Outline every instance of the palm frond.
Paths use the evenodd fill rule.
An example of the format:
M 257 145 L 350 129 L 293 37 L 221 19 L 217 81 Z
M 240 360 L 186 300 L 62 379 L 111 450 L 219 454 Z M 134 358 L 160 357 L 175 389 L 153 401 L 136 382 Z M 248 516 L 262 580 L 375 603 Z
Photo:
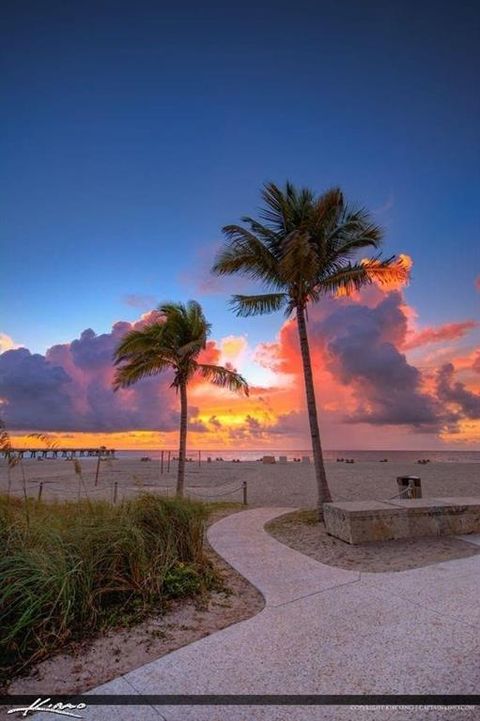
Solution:
M 327 243 L 331 254 L 335 257 L 347 257 L 356 251 L 368 247 L 378 248 L 381 244 L 383 239 L 383 229 L 374 222 L 369 212 L 365 208 L 356 209 L 352 209 L 346 205 L 336 224 L 332 227 L 327 239 Z
M 288 233 L 291 225 L 292 218 L 291 211 L 287 196 L 276 184 L 269 182 L 264 185 L 261 193 L 265 206 L 260 212 L 261 217 L 273 231 L 280 233 Z M 290 192 L 293 189 L 289 188 Z
M 227 241 L 215 260 L 212 271 L 218 275 L 226 275 L 241 272 L 253 280 L 260 280 L 275 288 L 282 282 L 278 275 L 277 259 L 268 246 L 252 232 L 247 229 L 237 225 L 230 225 L 223 228 Z
M 397 286 L 406 285 L 410 280 L 411 260 L 406 256 L 405 255 L 393 256 L 388 259 L 374 258 L 361 260 L 360 263 L 365 269 L 372 281 L 384 286 Z
M 393 256 L 387 259 L 373 258 L 363 260 L 357 263 L 349 263 L 340 269 L 322 279 L 315 290 L 318 294 L 330 292 L 342 296 L 349 295 L 365 286 L 375 282 L 385 286 L 399 286 L 409 281 L 409 268 L 403 257 Z
M 265 244 L 272 254 L 276 257 L 279 253 L 282 234 L 276 232 L 272 229 L 261 223 L 257 220 L 249 216 L 245 216 L 241 218 L 242 222 L 249 226 L 251 232 Z
M 286 234 L 307 223 L 311 215 L 312 205 L 314 198 L 313 192 L 308 188 L 297 189 L 291 182 L 287 181 L 283 189 L 271 182 L 264 184 L 262 191 L 262 197 L 266 206 L 260 211 L 261 217 L 274 232 Z
M 365 208 L 354 208 L 346 203 L 342 191 L 334 187 L 317 196 L 308 188 L 297 188 L 288 181 L 283 188 L 269 182 L 261 189 L 264 205 L 259 214 L 259 220 L 246 216 L 242 219 L 247 227 L 232 225 L 223 228 L 228 239 L 213 269 L 215 273 L 226 274 L 239 273 L 262 283 L 263 294 L 246 296 L 238 295 L 232 297 L 232 306 L 237 315 L 248 316 L 271 312 L 285 306 L 287 316 L 297 307 L 303 307 L 310 302 L 317 302 L 323 293 L 349 294 L 367 284 L 375 282 L 386 287 L 405 283 L 408 278 L 408 271 L 401 262 L 390 259 L 383 260 L 378 256 L 367 261 L 357 261 L 360 250 L 370 247 L 379 248 L 384 234 Z
M 270 293 L 250 296 L 242 295 L 233 295 L 230 304 L 237 316 L 246 317 L 274 312 L 285 306 L 288 301 L 288 295 L 285 293 Z
M 206 336 L 201 336 L 198 338 L 196 338 L 178 347 L 178 354 L 179 358 L 185 358 L 189 356 L 197 356 L 199 352 L 205 348 L 206 344 Z
M 232 391 L 245 394 L 247 397 L 249 394 L 249 390 L 247 382 L 240 374 L 233 370 L 212 364 L 197 364 L 197 369 L 204 378 L 217 386 L 228 389 Z
M 177 389 L 188 384 L 191 378 L 198 370 L 216 384 L 236 390 L 247 389 L 245 380 L 238 374 L 227 368 L 205 364 L 199 364 L 196 360 L 205 345 L 210 328 L 199 302 L 190 301 L 186 304 L 167 302 L 160 305 L 158 309 L 164 318 L 163 322 L 147 326 L 139 330 L 131 330 L 120 342 L 114 356 L 116 368 L 113 383 L 114 391 L 129 387 L 146 377 L 153 376 L 170 368 L 174 372 L 172 387 Z
M 308 234 L 298 232 L 287 235 L 283 243 L 283 254 L 279 266 L 284 283 L 289 286 L 295 286 L 299 288 L 305 283 L 309 283 L 317 277 L 319 272 L 319 255 L 316 246 L 310 240 Z
M 203 347 L 210 332 L 211 328 L 210 324 L 207 322 L 200 304 L 196 301 L 191 300 L 186 305 L 181 303 L 165 302 L 158 307 L 159 312 L 163 314 L 165 318 L 163 337 L 163 342 L 178 351 L 180 347 L 192 346 L 196 343 Z
M 156 323 L 139 330 L 132 330 L 126 333 L 118 345 L 114 353 L 114 361 L 116 365 L 134 355 L 140 354 L 149 351 L 154 347 L 160 347 L 164 345 L 163 340 L 165 329 L 165 324 L 161 323 Z
M 332 187 L 313 200 L 312 204 L 310 224 L 311 226 L 312 236 L 320 235 L 322 237 L 328 236 L 329 229 L 334 228 L 339 224 L 339 221 L 344 212 L 344 200 L 342 191 L 337 187 Z
M 175 367 L 169 359 L 160 357 L 156 354 L 152 353 L 132 359 L 128 362 L 116 369 L 113 382 L 113 390 L 117 391 L 121 388 L 128 388 L 144 378 L 156 375 L 169 368 Z

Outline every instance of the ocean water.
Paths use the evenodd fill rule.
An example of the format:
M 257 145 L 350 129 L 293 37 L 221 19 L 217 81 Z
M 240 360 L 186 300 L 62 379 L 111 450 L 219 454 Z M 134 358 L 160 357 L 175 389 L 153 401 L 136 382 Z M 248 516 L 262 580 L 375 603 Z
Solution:
M 480 463 L 480 451 L 470 451 L 406 450 L 383 450 L 379 451 L 371 450 L 325 450 L 324 455 L 326 460 L 335 462 L 337 458 L 344 458 L 353 459 L 357 462 L 378 462 L 385 459 L 391 462 L 413 463 L 421 459 L 428 459 L 432 462 L 453 463 Z M 306 456 L 312 457 L 311 451 L 299 449 L 295 450 L 284 450 L 280 449 L 272 450 L 257 449 L 251 450 L 200 450 L 200 459 L 205 462 L 209 456 L 214 460 L 218 458 L 228 461 L 236 459 L 243 461 L 254 461 L 261 459 L 263 455 L 269 455 L 280 456 L 286 456 L 289 461 Z M 160 459 L 162 450 L 144 450 L 140 451 L 118 450 L 115 455 L 119 458 L 139 458 L 147 456 L 153 459 Z M 199 450 L 189 450 L 186 456 L 194 461 L 199 459 Z M 172 457 L 178 454 L 176 450 L 170 449 Z

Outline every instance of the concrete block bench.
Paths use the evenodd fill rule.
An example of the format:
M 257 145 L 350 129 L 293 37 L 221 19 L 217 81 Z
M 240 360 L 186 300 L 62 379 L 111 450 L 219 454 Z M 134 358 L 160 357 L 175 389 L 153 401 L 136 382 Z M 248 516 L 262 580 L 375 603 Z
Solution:
M 351 544 L 428 536 L 459 535 L 480 532 L 480 497 L 443 497 L 441 498 L 399 499 L 388 501 L 364 501 L 328 503 L 324 505 L 324 516 L 327 533 Z

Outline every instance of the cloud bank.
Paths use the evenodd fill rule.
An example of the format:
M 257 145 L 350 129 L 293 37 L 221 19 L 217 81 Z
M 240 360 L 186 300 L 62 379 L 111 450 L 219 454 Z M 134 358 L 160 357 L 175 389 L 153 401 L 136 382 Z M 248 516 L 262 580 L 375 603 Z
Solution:
M 113 377 L 112 359 L 115 347 L 127 331 L 148 321 L 148 315 L 136 324 L 121 322 L 115 324 L 110 333 L 96 335 L 92 329 L 86 329 L 79 338 L 70 343 L 52 346 L 44 356 L 30 353 L 26 348 L 8 350 L 0 355 L 0 397 L 3 401 L 1 409 L 8 426 L 13 430 L 72 431 L 108 432 L 138 429 L 173 430 L 177 428 L 178 418 L 175 394 L 169 387 L 171 379 L 168 373 L 144 381 L 131 388 L 113 393 L 111 386 Z
M 480 355 L 474 350 L 467 369 L 459 370 L 454 363 L 443 363 L 438 369 L 422 368 L 417 356 L 425 344 L 460 340 L 477 325 L 470 320 L 421 330 L 411 327 L 414 314 L 399 289 L 385 293 L 373 287 L 352 298 L 328 299 L 309 310 L 309 334 L 321 420 L 329 433 L 341 433 L 347 441 L 353 428 L 370 429 L 370 438 L 375 439 L 380 427 L 425 434 L 459 433 L 463 421 L 474 422 L 480 420 L 480 397 L 478 386 Z M 0 413 L 12 431 L 25 432 L 36 430 L 65 433 L 177 432 L 179 419 L 178 402 L 169 373 L 142 381 L 131 388 L 112 393 L 113 372 L 112 357 L 117 344 L 127 331 L 156 319 L 156 312 L 151 310 L 134 323 L 116 322 L 109 333 L 97 334 L 89 327 L 71 342 L 53 346 L 44 355 L 33 354 L 26 348 L 7 347 L 0 355 Z M 303 379 L 296 325 L 291 319 L 282 324 L 276 341 L 249 348 L 246 338 L 234 335 L 209 341 L 203 355 L 206 362 L 233 364 L 248 376 L 261 366 L 270 370 L 275 381 L 269 388 L 252 386 L 250 399 L 239 399 L 196 378 L 190 392 L 190 431 L 223 443 L 256 446 L 269 443 L 281 444 L 280 438 L 308 439 L 308 423 L 305 411 Z M 415 364 L 407 353 L 415 348 Z

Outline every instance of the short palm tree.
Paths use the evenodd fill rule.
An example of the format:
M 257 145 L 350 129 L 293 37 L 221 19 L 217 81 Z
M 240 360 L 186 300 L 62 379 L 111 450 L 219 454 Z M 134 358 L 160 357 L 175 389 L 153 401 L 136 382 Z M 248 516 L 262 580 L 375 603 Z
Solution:
M 382 238 L 382 232 L 365 209 L 353 209 L 347 205 L 340 189 L 334 188 L 319 196 L 307 188 L 298 189 L 288 181 L 283 189 L 272 183 L 265 184 L 262 191 L 264 204 L 258 219 L 247 217 L 242 218 L 243 225 L 228 225 L 223 228 L 226 241 L 213 266 L 213 272 L 220 275 L 240 273 L 247 277 L 261 282 L 266 293 L 254 295 L 233 295 L 232 306 L 237 315 L 246 317 L 284 309 L 287 317 L 294 313 L 296 317 L 302 361 L 318 495 L 319 518 L 323 517 L 323 504 L 332 500 L 326 477 L 319 431 L 313 378 L 307 331 L 307 307 L 329 294 L 346 295 L 374 281 L 381 283 L 406 280 L 408 271 L 402 259 L 376 257 L 365 260 L 358 260 L 358 252 L 367 247 L 379 248 Z
M 167 303 L 160 305 L 158 309 L 163 317 L 157 322 L 146 325 L 143 329 L 129 331 L 118 345 L 114 355 L 114 362 L 117 367 L 113 384 L 114 390 L 128 387 L 147 376 L 152 376 L 168 369 L 173 369 L 173 380 L 172 385 L 180 396 L 180 423 L 179 456 L 176 496 L 183 496 L 184 492 L 185 464 L 188 416 L 187 395 L 187 386 L 194 375 L 198 374 L 215 385 L 248 395 L 248 385 L 244 378 L 233 370 L 221 366 L 198 362 L 198 356 L 205 347 L 211 326 L 207 321 L 199 303 L 195 301 L 189 301 L 186 305 L 179 303 Z

